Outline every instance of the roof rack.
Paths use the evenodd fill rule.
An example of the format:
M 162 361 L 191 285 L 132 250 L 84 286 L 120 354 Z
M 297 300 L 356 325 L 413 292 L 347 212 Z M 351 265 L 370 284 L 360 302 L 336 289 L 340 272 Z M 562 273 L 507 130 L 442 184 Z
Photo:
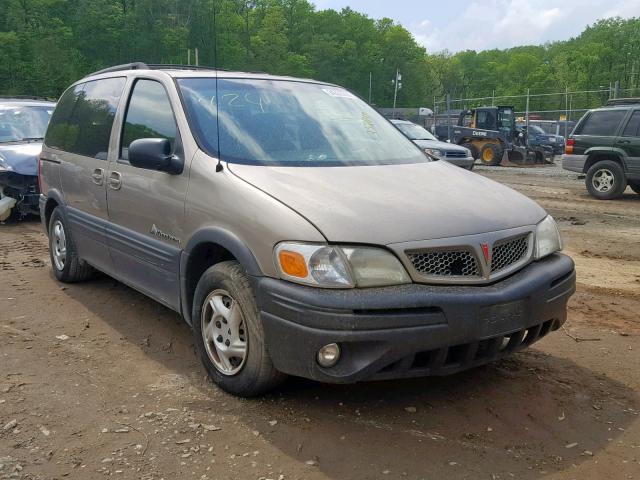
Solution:
M 617 106 L 621 105 L 640 104 L 640 98 L 621 98 L 617 99 L 611 99 L 606 102 L 606 106 Z
M 94 72 L 86 76 L 92 76 L 100 74 L 114 72 L 132 70 L 145 69 L 149 69 L 148 65 L 142 62 L 132 62 L 134 63 L 123 64 L 110 67 Z
M 224 69 L 205 66 L 186 65 L 178 64 L 147 64 L 143 62 L 135 62 L 131 63 L 113 66 L 94 72 L 86 76 L 87 77 L 107 73 L 132 70 L 169 70 L 167 69 L 176 70 L 202 70 L 209 71 L 218 70 L 223 71 Z

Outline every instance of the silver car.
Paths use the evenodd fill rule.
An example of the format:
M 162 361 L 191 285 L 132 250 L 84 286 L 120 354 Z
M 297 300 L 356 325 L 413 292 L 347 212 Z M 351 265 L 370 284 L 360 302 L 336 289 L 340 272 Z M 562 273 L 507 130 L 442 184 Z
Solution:
M 469 149 L 455 144 L 440 141 L 436 137 L 423 127 L 407 120 L 391 119 L 390 122 L 396 126 L 406 137 L 412 141 L 429 156 L 435 159 L 447 161 L 455 165 L 469 170 L 473 169 L 475 160 L 472 155 Z
M 42 99 L 26 97 L 16 98 L 0 98 L 0 222 L 12 218 L 20 219 L 30 214 L 38 214 L 38 202 L 39 194 L 37 182 L 38 170 L 38 156 L 42 147 L 42 141 L 50 118 L 55 107 L 55 103 Z
M 52 118 L 41 157 L 41 217 L 49 238 L 53 273 L 62 283 L 86 280 L 99 269 L 181 314 L 192 328 L 197 349 L 210 376 L 224 390 L 242 396 L 257 395 L 275 387 L 289 374 L 327 382 L 347 382 L 452 373 L 498 359 L 533 343 L 564 324 L 568 299 L 575 289 L 574 263 L 560 252 L 561 242 L 555 221 L 530 199 L 504 186 L 441 161 L 433 161 L 366 103 L 338 86 L 311 80 L 183 67 L 133 64 L 106 69 L 76 82 L 62 96 Z

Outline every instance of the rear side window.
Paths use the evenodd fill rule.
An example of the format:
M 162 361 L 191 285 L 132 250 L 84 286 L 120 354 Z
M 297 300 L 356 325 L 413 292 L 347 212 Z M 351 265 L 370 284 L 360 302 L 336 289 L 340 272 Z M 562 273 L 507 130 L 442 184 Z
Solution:
M 106 160 L 111 132 L 116 111 L 126 80 L 125 78 L 111 78 L 107 79 L 91 81 L 76 86 L 65 93 L 60 101 L 52 119 L 52 124 L 47 134 L 45 142 L 49 146 L 80 155 Z
M 622 120 L 627 113 L 627 110 L 606 110 L 604 111 L 597 111 L 591 112 L 578 132 L 579 135 L 606 136 L 614 136 Z
M 141 79 L 135 83 L 130 99 L 123 128 L 120 158 L 128 161 L 128 147 L 135 140 L 145 138 L 164 138 L 170 140 L 173 149 L 177 131 L 177 127 L 170 101 L 163 85 L 156 81 Z
M 49 123 L 46 133 L 45 140 L 45 144 L 50 147 L 62 150 L 66 150 L 65 142 L 65 138 L 71 116 L 78 98 L 83 89 L 83 85 L 76 85 L 65 92 L 59 100 Z
M 638 137 L 640 132 L 639 133 L 640 127 L 640 110 L 634 111 L 625 128 L 623 132 L 623 137 Z

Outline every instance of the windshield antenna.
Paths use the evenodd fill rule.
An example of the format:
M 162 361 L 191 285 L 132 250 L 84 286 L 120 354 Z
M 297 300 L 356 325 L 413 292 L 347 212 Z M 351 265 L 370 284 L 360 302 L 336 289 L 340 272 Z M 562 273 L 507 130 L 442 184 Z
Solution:
M 218 2 L 214 0 L 213 5 L 213 14 L 214 36 L 214 57 L 215 79 L 216 116 L 216 129 L 217 139 L 218 161 L 216 167 L 216 172 L 223 172 L 223 167 L 221 160 L 220 135 L 219 114 L 219 107 L 220 109 L 218 94 L 218 48 L 217 25 L 217 20 L 216 7 Z

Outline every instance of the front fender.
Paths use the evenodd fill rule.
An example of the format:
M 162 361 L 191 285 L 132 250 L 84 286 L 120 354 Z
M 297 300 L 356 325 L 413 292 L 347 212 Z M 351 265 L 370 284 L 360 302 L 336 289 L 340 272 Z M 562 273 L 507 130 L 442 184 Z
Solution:
M 216 244 L 225 249 L 232 254 L 243 267 L 250 276 L 255 277 L 263 276 L 263 273 L 255 257 L 245 242 L 240 239 L 237 235 L 221 227 L 206 227 L 197 231 L 190 237 L 181 255 L 180 264 L 181 311 L 183 316 L 189 325 L 192 325 L 191 314 L 192 301 L 191 297 L 193 293 L 189 286 L 188 269 L 191 253 L 199 246 L 205 244 Z

